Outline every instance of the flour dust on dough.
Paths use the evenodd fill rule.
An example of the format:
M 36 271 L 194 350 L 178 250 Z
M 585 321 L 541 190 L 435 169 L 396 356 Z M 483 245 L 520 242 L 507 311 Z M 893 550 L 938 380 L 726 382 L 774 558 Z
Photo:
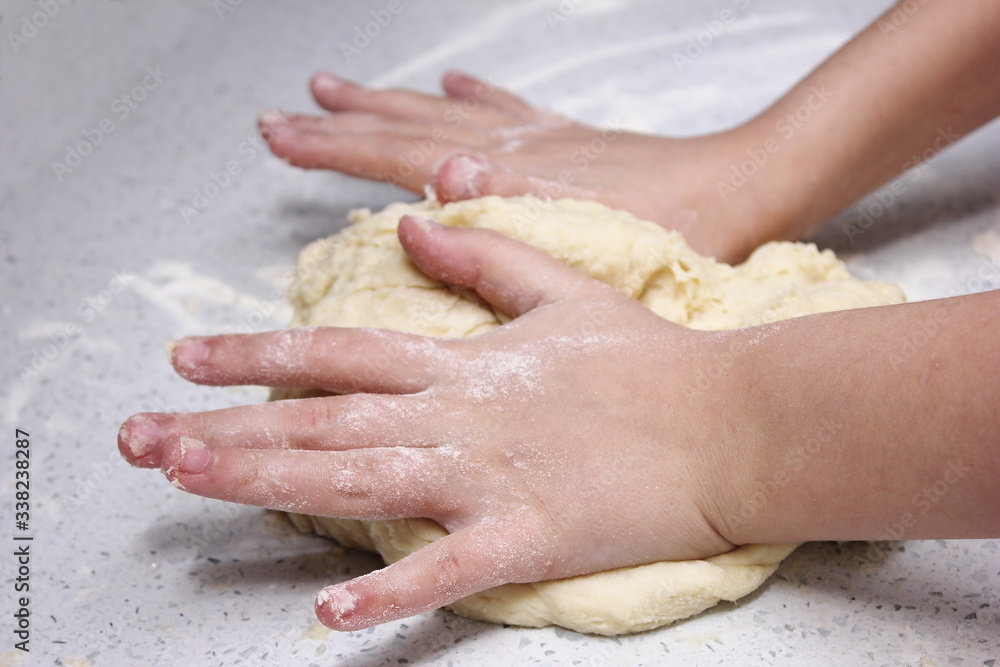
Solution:
M 701 256 L 690 249 L 680 234 L 594 202 L 488 197 L 442 205 L 432 199 L 410 204 L 393 204 L 377 214 L 363 208 L 349 214 L 352 224 L 334 236 L 314 242 L 302 251 L 289 297 L 296 311 L 292 326 L 382 327 L 430 336 L 465 337 L 481 334 L 510 320 L 473 295 L 456 293 L 420 273 L 407 258 L 396 237 L 397 223 L 404 214 L 419 214 L 450 226 L 488 228 L 523 241 L 634 298 L 668 321 L 702 330 L 733 329 L 813 313 L 903 302 L 904 296 L 897 286 L 854 279 L 829 250 L 820 252 L 813 244 L 777 242 L 760 247 L 744 264 L 734 267 Z M 449 608 L 469 618 L 532 627 L 554 624 L 580 632 L 610 635 L 648 630 L 698 613 L 723 600 L 734 601 L 759 587 L 796 545 L 746 545 L 726 554 L 702 560 L 656 563 L 553 581 L 500 586 L 457 601 Z M 444 529 L 429 519 L 361 521 L 293 514 L 290 518 L 299 529 L 328 536 L 347 546 L 376 552 L 389 564 L 445 535 Z M 277 389 L 275 399 L 303 395 Z

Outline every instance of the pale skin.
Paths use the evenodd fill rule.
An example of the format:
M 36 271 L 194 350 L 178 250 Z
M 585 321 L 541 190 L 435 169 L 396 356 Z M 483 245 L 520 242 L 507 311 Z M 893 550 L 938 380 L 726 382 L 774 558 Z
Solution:
M 410 216 L 400 222 L 399 241 L 419 269 L 442 282 L 474 290 L 514 320 L 493 332 L 468 340 L 428 339 L 386 331 L 333 328 L 182 339 L 172 353 L 173 368 L 186 380 L 209 385 L 254 384 L 322 389 L 338 395 L 207 412 L 135 415 L 122 426 L 118 446 L 131 464 L 162 469 L 172 482 L 193 494 L 265 507 L 348 518 L 426 517 L 438 521 L 451 534 L 390 567 L 323 590 L 316 612 L 329 627 L 348 631 L 430 610 L 496 584 L 544 580 L 648 562 L 706 557 L 752 542 L 1000 537 L 1000 292 L 806 317 L 729 332 L 699 332 L 672 325 L 609 288 L 518 242 L 484 230 L 450 229 Z M 629 134 L 618 137 L 561 194 L 600 200 L 684 231 L 700 251 L 737 260 L 765 239 L 799 238 L 855 199 L 899 173 L 946 129 L 960 137 L 1000 113 L 1000 89 L 988 64 L 1000 60 L 1000 4 L 969 1 L 959 13 L 940 1 L 921 4 L 896 31 L 883 36 L 876 23 L 773 106 L 740 128 L 709 137 L 675 140 Z M 445 76 L 446 99 L 402 91 L 379 92 L 319 75 L 312 81 L 315 97 L 333 116 L 265 120 L 264 128 L 275 153 L 301 166 L 330 168 L 369 178 L 388 178 L 416 191 L 431 181 L 445 200 L 488 194 L 549 194 L 572 149 L 601 135 L 462 74 Z M 824 85 L 833 93 L 751 179 L 723 202 L 716 185 L 732 163 L 772 135 L 776 124 Z M 477 90 L 489 92 L 444 136 L 432 133 L 445 112 Z M 403 176 L 399 162 L 420 139 L 431 139 L 433 158 Z M 484 391 L 480 379 L 492 360 L 514 356 L 523 362 Z M 692 392 L 695 376 L 723 355 L 734 360 L 708 389 Z M 373 379 L 363 360 L 374 353 L 391 355 L 392 369 Z M 594 313 L 612 313 L 594 337 Z M 735 205 L 749 214 L 739 223 L 730 223 Z

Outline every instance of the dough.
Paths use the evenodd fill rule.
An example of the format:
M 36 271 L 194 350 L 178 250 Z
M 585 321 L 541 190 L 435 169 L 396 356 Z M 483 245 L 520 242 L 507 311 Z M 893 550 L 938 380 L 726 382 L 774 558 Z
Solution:
M 772 243 L 759 248 L 743 265 L 733 267 L 696 254 L 677 233 L 597 203 L 571 200 L 545 201 L 530 197 L 510 198 L 488 197 L 443 205 L 431 199 L 412 204 L 393 204 L 375 215 L 365 208 L 349 214 L 353 224 L 335 236 L 314 242 L 302 251 L 289 297 L 296 311 L 293 326 L 383 327 L 432 336 L 466 337 L 481 334 L 510 319 L 469 294 L 457 294 L 416 271 L 395 238 L 398 221 L 406 213 L 420 214 L 453 226 L 490 228 L 524 241 L 633 297 L 667 320 L 689 327 L 708 330 L 735 328 L 812 313 L 903 302 L 903 292 L 893 285 L 855 280 L 829 250 L 821 252 L 812 244 Z M 759 587 L 796 545 L 751 545 L 705 560 L 657 563 L 547 582 L 503 585 L 451 604 L 453 610 L 470 618 L 533 627 L 555 624 L 580 632 L 611 635 L 652 629 L 698 613 L 722 600 L 734 601 Z M 438 524 L 425 518 L 371 522 L 290 514 L 297 528 L 334 538 L 346 546 L 376 551 L 390 564 L 445 534 Z M 275 398 L 295 396 L 292 392 L 275 391 Z

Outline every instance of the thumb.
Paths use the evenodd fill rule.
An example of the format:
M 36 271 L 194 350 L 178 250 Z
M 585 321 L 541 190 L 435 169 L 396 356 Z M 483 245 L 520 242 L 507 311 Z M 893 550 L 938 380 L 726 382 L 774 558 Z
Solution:
M 503 549 L 498 541 L 496 528 L 487 529 L 483 523 L 443 537 L 387 567 L 344 583 L 325 588 L 316 595 L 315 608 L 317 616 L 325 626 L 342 631 L 352 631 L 411 616 L 442 607 L 468 595 L 511 581 L 517 564 L 533 561 L 515 548 Z
M 570 184 L 546 179 L 514 170 L 499 164 L 471 155 L 460 154 L 448 157 L 439 164 L 432 177 L 432 186 L 439 201 L 444 203 L 469 199 L 489 195 L 495 195 L 507 197 L 529 194 L 544 198 L 561 198 L 594 199 L 594 192 Z
M 537 307 L 599 290 L 607 287 L 533 247 L 490 230 L 446 227 L 426 218 L 408 215 L 400 221 L 398 233 L 404 249 L 420 270 L 430 277 L 454 285 L 473 289 L 490 304 L 512 317 L 517 317 Z

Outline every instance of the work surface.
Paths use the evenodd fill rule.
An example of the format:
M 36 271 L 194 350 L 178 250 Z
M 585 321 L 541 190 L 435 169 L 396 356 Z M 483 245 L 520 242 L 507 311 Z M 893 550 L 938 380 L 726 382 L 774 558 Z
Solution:
M 178 3 L 20 1 L 4 3 L 0 62 L 2 211 L 3 474 L 0 478 L 3 580 L 0 665 L 431 664 L 987 664 L 1000 656 L 1000 540 L 895 542 L 880 545 L 817 543 L 801 547 L 757 594 L 660 631 L 611 640 L 554 629 L 503 628 L 436 612 L 350 634 L 330 633 L 315 623 L 311 599 L 320 587 L 373 569 L 377 560 L 295 532 L 275 515 L 185 495 L 155 472 L 132 470 L 117 455 L 115 436 L 122 419 L 139 411 L 208 409 L 265 400 L 266 390 L 196 388 L 173 376 L 162 351 L 163 340 L 190 334 L 279 328 L 290 318 L 280 294 L 300 247 L 343 226 L 347 210 L 414 197 L 383 185 L 291 168 L 268 154 L 256 136 L 255 114 L 268 107 L 314 110 L 304 84 L 321 67 L 370 84 L 436 90 L 442 69 L 459 66 L 549 107 L 590 122 L 686 136 L 731 126 L 757 113 L 875 16 L 883 3 L 732 2 L 648 3 L 613 1 L 391 4 L 400 11 L 384 21 L 386 3 L 255 3 L 224 0 Z M 1000 128 L 995 123 L 939 157 L 906 186 L 874 195 L 831 222 L 816 239 L 839 253 L 859 277 L 900 283 L 912 301 L 1000 287 Z M 30 545 L 30 655 L 13 649 L 17 545 Z M 30 434 L 30 520 L 24 531 L 15 528 L 13 467 L 16 428 Z

